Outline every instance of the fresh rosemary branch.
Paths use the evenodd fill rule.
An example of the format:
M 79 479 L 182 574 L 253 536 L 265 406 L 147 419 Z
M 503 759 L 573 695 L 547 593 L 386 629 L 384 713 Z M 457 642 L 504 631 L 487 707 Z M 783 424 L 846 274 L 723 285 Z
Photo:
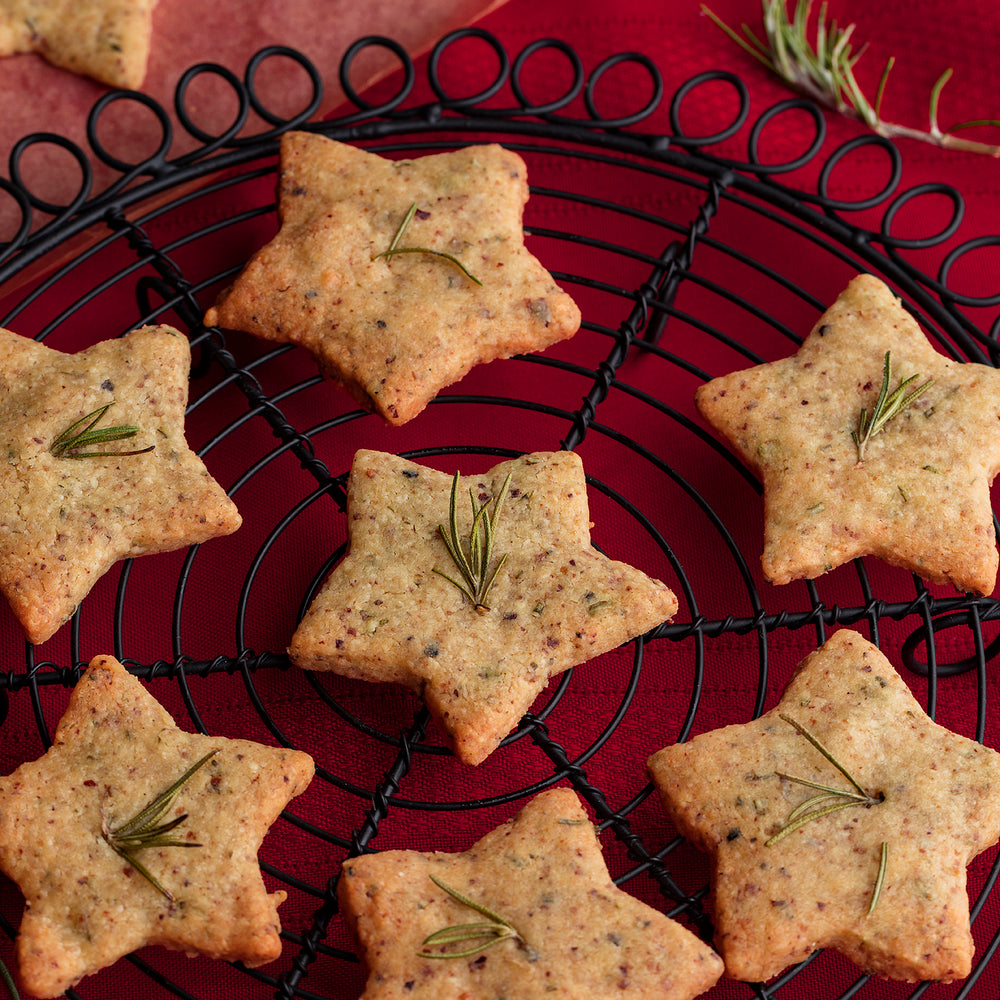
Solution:
M 884 356 L 882 384 L 874 407 L 870 415 L 864 407 L 861 411 L 856 431 L 852 431 L 851 435 L 857 450 L 858 462 L 864 461 L 866 447 L 871 438 L 883 428 L 886 423 L 904 410 L 933 384 L 932 378 L 909 393 L 905 392 L 920 376 L 915 374 L 900 382 L 899 386 L 890 393 L 889 388 L 891 380 L 891 352 L 887 351 Z
M 441 889 L 458 902 L 485 917 L 487 921 L 453 925 L 432 933 L 422 943 L 425 949 L 418 953 L 420 957 L 432 959 L 449 959 L 470 957 L 501 941 L 513 939 L 523 945 L 523 939 L 517 930 L 501 916 L 489 908 L 471 899 L 430 874 L 429 878 Z M 428 951 L 426 947 L 456 944 L 472 941 L 480 943 L 459 951 Z
M 96 425 L 101 421 L 113 403 L 108 403 L 78 419 L 55 438 L 49 448 L 54 457 L 73 458 L 85 458 L 119 456 L 142 454 L 153 450 L 155 446 L 127 451 L 82 450 L 92 446 L 134 437 L 140 430 L 136 425 L 121 425 L 97 429 Z
M 454 256 L 445 252 L 422 247 L 398 247 L 403 235 L 417 211 L 417 203 L 413 202 L 410 206 L 392 240 L 389 246 L 386 250 L 372 256 L 373 261 L 383 257 L 387 259 L 399 254 L 427 254 L 445 259 L 457 267 L 474 283 L 481 286 L 482 282 L 477 278 Z
M 780 778 L 818 790 L 819 794 L 804 801 L 791 812 L 785 825 L 764 843 L 769 848 L 809 822 L 843 809 L 858 806 L 870 807 L 885 801 L 882 794 L 871 795 L 832 754 L 820 740 L 794 719 L 784 714 L 778 716 L 790 725 L 812 745 L 815 749 L 847 779 L 853 789 L 841 789 L 780 772 L 776 772 Z M 882 842 L 880 864 L 868 908 L 869 915 L 874 911 L 881 893 L 887 865 L 888 845 Z M 832 799 L 839 800 L 830 805 L 821 805 Z
M 201 847 L 200 843 L 178 840 L 166 836 L 187 819 L 187 813 L 166 822 L 161 821 L 172 805 L 180 791 L 196 772 L 217 753 L 217 749 L 206 754 L 185 771 L 174 783 L 152 800 L 131 819 L 114 828 L 109 827 L 102 808 L 102 835 L 108 845 L 169 900 L 173 901 L 173 896 L 135 856 L 135 852 L 152 847 Z
M 467 546 L 468 552 L 458 532 L 457 515 L 457 502 L 459 474 L 456 470 L 452 484 L 449 517 L 449 529 L 440 524 L 437 530 L 452 560 L 460 572 L 462 580 L 458 580 L 435 568 L 433 572 L 443 577 L 457 587 L 477 610 L 490 611 L 485 601 L 507 556 L 506 553 L 500 557 L 495 566 L 490 570 L 498 520 L 511 478 L 509 473 L 496 496 L 479 506 L 471 487 L 469 491 L 473 515 Z M 491 501 L 493 505 L 492 515 L 487 510 Z
M 790 19 L 786 0 L 762 0 L 764 40 L 760 39 L 746 23 L 741 24 L 742 35 L 728 25 L 703 3 L 701 10 L 739 46 L 790 85 L 812 99 L 842 114 L 859 119 L 876 133 L 888 138 L 910 138 L 944 147 L 1000 157 L 1000 145 L 959 138 L 954 133 L 966 128 L 1000 125 L 997 119 L 982 119 L 955 124 L 942 130 L 938 120 L 938 108 L 942 90 L 953 74 L 953 68 L 946 69 L 931 88 L 928 111 L 929 126 L 926 131 L 884 121 L 881 117 L 881 106 L 889 75 L 895 63 L 895 57 L 890 57 L 884 67 L 873 104 L 862 92 L 853 71 L 868 45 L 853 53 L 851 45 L 855 24 L 841 28 L 835 19 L 827 20 L 827 3 L 821 4 L 815 31 L 815 45 L 807 37 L 812 0 L 797 0 Z

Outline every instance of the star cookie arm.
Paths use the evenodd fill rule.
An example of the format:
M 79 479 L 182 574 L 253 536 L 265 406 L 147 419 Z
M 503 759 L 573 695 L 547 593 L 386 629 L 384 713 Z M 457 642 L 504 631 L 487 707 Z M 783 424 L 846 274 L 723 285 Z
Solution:
M 32 0 L 28 3 L 3 0 L 0 4 L 0 55 L 35 51 L 55 66 L 86 76 L 113 87 L 137 89 L 145 77 L 152 32 L 152 13 L 157 0 Z

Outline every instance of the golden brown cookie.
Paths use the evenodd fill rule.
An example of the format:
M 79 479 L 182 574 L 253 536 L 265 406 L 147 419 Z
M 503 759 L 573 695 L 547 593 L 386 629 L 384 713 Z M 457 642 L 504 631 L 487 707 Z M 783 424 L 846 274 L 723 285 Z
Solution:
M 137 89 L 145 77 L 152 30 L 152 14 L 157 0 L 0 0 L 0 56 L 34 51 L 56 66 L 87 76 L 114 87 Z
M 712 856 L 712 903 L 716 928 L 715 943 L 732 978 L 764 981 L 823 947 L 836 949 L 868 972 L 900 980 L 955 980 L 969 975 L 973 951 L 965 866 L 1000 837 L 1000 754 L 933 723 L 880 651 L 854 631 L 840 630 L 801 663 L 777 706 L 755 721 L 714 730 L 653 754 L 648 765 L 668 816 L 683 835 Z M 884 879 L 877 889 L 884 854 Z
M 103 342 L 76 354 L 64 354 L 8 330 L 0 330 L 0 588 L 33 644 L 45 641 L 67 620 L 98 579 L 120 559 L 184 547 L 234 532 L 241 522 L 237 509 L 184 439 L 184 415 L 187 402 L 190 347 L 187 338 L 168 326 L 141 328 L 121 338 Z M 137 429 L 133 437 L 62 450 L 60 446 L 92 425 L 93 433 L 126 426 Z
M 954 362 L 937 352 L 888 287 L 872 276 L 857 276 L 818 322 L 794 356 L 711 380 L 696 392 L 697 407 L 763 482 L 765 514 L 763 575 L 776 585 L 817 576 L 855 557 L 871 554 L 931 581 L 986 595 L 994 590 L 998 563 L 989 487 L 1000 466 L 1000 372 L 986 365 Z M 932 379 L 932 383 L 859 449 L 854 440 L 862 410 L 871 415 L 878 399 L 888 351 L 891 365 L 890 394 L 905 380 L 915 377 L 903 397 Z
M 303 752 L 181 731 L 139 681 L 110 656 L 95 657 L 75 688 L 46 755 L 0 780 L 0 868 L 19 885 L 27 901 L 17 941 L 17 959 L 24 990 L 35 997 L 55 997 L 83 978 L 148 943 L 256 966 L 272 960 L 281 953 L 277 908 L 287 894 L 266 892 L 256 854 L 266 832 L 287 802 L 307 787 L 313 775 L 313 760 Z M 198 846 L 151 846 L 133 850 L 134 863 L 117 853 L 110 842 L 123 826 L 209 752 L 214 754 L 188 778 L 159 822 L 182 821 L 165 836 Z M 142 876 L 140 864 L 160 887 Z
M 412 160 L 393 161 L 319 135 L 293 132 L 282 137 L 279 190 L 280 233 L 254 256 L 234 283 L 206 313 L 205 323 L 244 331 L 265 339 L 300 344 L 314 355 L 323 373 L 391 424 L 402 424 L 417 415 L 442 388 L 462 378 L 473 366 L 519 353 L 539 351 L 574 334 L 580 325 L 579 308 L 524 246 L 521 214 L 528 195 L 525 164 L 516 154 L 497 145 L 472 147 Z M 386 256 L 412 207 L 414 211 L 391 256 Z
M 463 582 L 438 527 L 449 533 L 454 477 L 390 454 L 363 450 L 356 453 L 348 482 L 349 553 L 326 579 L 292 638 L 288 653 L 296 664 L 310 670 L 330 670 L 353 678 L 406 684 L 422 697 L 459 758 L 470 765 L 483 761 L 525 713 L 553 675 L 610 650 L 670 618 L 677 610 L 677 598 L 664 584 L 623 563 L 607 558 L 591 545 L 587 491 L 581 460 L 571 452 L 538 453 L 501 463 L 483 475 L 462 477 L 455 488 L 457 533 L 468 553 L 474 506 L 495 521 L 494 548 L 484 578 L 505 558 L 480 608 L 455 584 Z M 494 518 L 497 497 L 502 497 L 499 515 Z
M 596 833 L 574 792 L 559 787 L 537 795 L 511 820 L 491 832 L 462 854 L 394 850 L 345 861 L 338 889 L 340 902 L 359 944 L 369 974 L 362 1000 L 408 997 L 438 1000 L 491 1000 L 501 997 L 535 1000 L 551 997 L 686 1000 L 712 987 L 723 972 L 716 953 L 680 924 L 617 888 L 608 874 Z M 429 937 L 445 929 L 467 923 L 490 924 L 451 945 Z

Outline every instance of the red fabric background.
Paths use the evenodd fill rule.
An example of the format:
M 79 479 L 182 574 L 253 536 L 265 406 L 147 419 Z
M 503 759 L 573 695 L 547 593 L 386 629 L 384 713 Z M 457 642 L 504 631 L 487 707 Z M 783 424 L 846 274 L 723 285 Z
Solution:
M 259 459 L 270 471 L 240 484 L 235 495 L 247 523 L 234 537 L 202 548 L 186 568 L 183 553 L 137 561 L 129 570 L 123 654 L 140 662 L 283 649 L 303 595 L 345 535 L 329 498 L 317 498 L 272 545 L 269 538 L 283 513 L 315 488 L 294 457 L 273 453 L 274 440 L 263 423 L 250 421 L 206 452 L 206 463 L 230 487 Z M 347 853 L 350 834 L 363 829 L 368 798 L 396 750 L 383 739 L 359 739 L 356 726 L 331 712 L 318 712 L 313 682 L 294 672 L 262 671 L 244 684 L 238 673 L 189 680 L 193 713 L 171 680 L 149 682 L 184 727 L 275 741 L 252 705 L 259 696 L 284 737 L 308 751 L 347 788 L 318 781 L 290 810 L 337 835 L 324 842 L 282 819 L 265 842 L 261 858 L 320 888 Z M 576 670 L 564 692 L 554 683 L 535 710 L 552 703 L 551 732 L 572 757 L 587 752 L 586 775 L 618 810 L 644 791 L 643 761 L 685 728 L 698 651 L 694 638 L 648 645 L 636 694 L 629 693 L 632 647 Z M 940 104 L 942 123 L 1000 114 L 1000 12 L 982 0 L 955 0 L 946 11 L 934 0 L 863 5 L 832 0 L 830 14 L 857 23 L 857 37 L 872 44 L 856 70 L 866 92 L 873 93 L 885 57 L 898 56 L 883 108 L 886 119 L 922 127 L 931 85 L 946 66 L 957 70 Z M 637 50 L 653 60 L 663 76 L 667 98 L 694 73 L 725 68 L 740 75 L 750 91 L 751 119 L 789 92 L 723 36 L 694 2 L 510 0 L 480 23 L 514 55 L 536 38 L 560 38 L 574 46 L 588 71 L 614 53 Z M 434 751 L 438 741 L 432 726 L 400 794 L 370 846 L 457 850 L 517 809 L 527 788 L 552 776 L 552 764 L 523 737 L 473 771 Z M 754 614 L 731 557 L 690 498 L 601 431 L 591 431 L 580 450 L 589 474 L 622 493 L 661 529 L 694 588 L 677 621 Z M 459 445 L 459 455 L 427 459 L 443 468 L 489 466 L 482 447 L 521 451 L 558 447 L 568 425 L 557 415 L 459 403 L 433 406 L 406 428 L 387 429 L 370 417 L 349 418 L 343 430 L 316 434 L 317 453 L 336 475 L 345 471 L 355 446 L 397 451 Z M 808 609 L 812 599 L 803 585 L 770 589 L 759 581 L 760 506 L 754 490 L 728 465 L 701 461 L 705 446 L 626 393 L 617 392 L 599 409 L 598 420 L 681 467 L 722 513 L 747 559 L 768 611 Z M 1000 234 L 997 160 L 903 140 L 904 186 L 945 181 L 962 192 L 966 214 L 955 240 Z M 33 337 L 53 323 L 52 345 L 63 348 L 114 333 L 136 307 L 124 295 L 103 296 L 77 314 L 83 328 L 59 329 L 58 316 L 94 278 L 86 266 L 52 291 L 20 308 L 23 289 L 4 289 L 3 313 L 16 309 L 16 330 Z M 754 217 L 722 212 L 712 232 L 830 301 L 850 272 Z M 693 731 L 749 718 L 757 695 L 757 637 L 730 634 L 705 642 L 706 680 Z M 530 181 L 604 197 L 689 225 L 701 199 L 696 193 L 632 175 L 622 191 L 622 175 L 545 160 Z M 514 360 L 478 370 L 446 394 L 498 394 L 574 410 L 590 386 L 585 379 Z M 196 997 L 268 997 L 298 948 L 289 940 L 285 957 L 256 978 L 214 963 L 146 950 L 140 957 Z M 678 586 L 675 568 L 636 521 L 600 493 L 591 496 L 594 539 L 604 550 Z M 115 572 L 99 584 L 81 611 L 77 633 L 69 626 L 36 654 L 61 668 L 116 649 L 108 614 L 121 576 Z M 409 693 L 323 677 L 315 685 L 376 731 L 394 736 L 407 730 L 420 705 Z M 622 376 L 631 385 L 664 399 L 695 421 L 690 397 L 698 377 L 644 356 Z M 44 750 L 26 692 L 18 692 L 0 734 L 0 765 L 7 771 Z M 246 409 L 233 387 L 210 392 L 195 384 L 189 432 L 202 446 Z M 440 69 L 451 94 L 476 92 L 492 77 L 493 55 L 473 38 L 450 50 Z M 301 985 L 309 994 L 349 1000 L 362 992 L 361 972 L 333 955 L 321 952 Z M 885 154 L 865 147 L 834 173 L 834 191 L 843 200 L 861 199 L 885 182 Z M 781 993 L 792 998 L 836 996 L 855 979 L 856 969 L 826 953 Z M 940 682 L 935 705 L 938 720 L 970 736 L 975 730 L 976 679 L 968 675 Z M 125 961 L 80 985 L 80 996 L 173 996 Z M 817 644 L 815 628 L 773 634 L 766 708 L 796 663 Z M 352 407 L 327 386 L 310 384 L 281 404 L 296 426 L 309 427 Z M 734 109 L 731 89 L 713 85 L 684 105 L 683 127 L 695 135 L 726 122 Z M 631 111 L 646 101 L 644 75 L 626 67 L 609 72 L 597 94 L 604 114 Z M 267 215 L 240 230 L 239 240 L 176 250 L 181 266 L 195 273 L 215 251 L 228 259 L 267 238 L 274 221 Z M 184 219 L 158 218 L 149 227 L 160 244 L 224 215 L 232 205 L 202 197 L 191 202 Z M 996 251 L 972 252 L 957 266 L 954 288 L 982 294 L 1000 291 Z M 277 352 L 254 373 L 270 394 L 309 378 L 315 369 L 296 352 Z M 778 117 L 765 132 L 768 155 L 780 160 L 800 153 L 811 132 L 803 115 Z M 591 217 L 577 206 L 542 196 L 529 205 L 528 223 L 573 232 Z M 941 197 L 929 194 L 900 213 L 897 233 L 933 233 L 948 218 Z M 629 814 L 630 825 L 654 851 L 674 836 L 650 797 Z M 827 605 L 856 606 L 867 600 L 852 570 L 845 566 L 820 586 Z M 696 891 L 707 880 L 706 860 L 682 846 L 667 861 L 684 891 Z M 593 368 L 611 348 L 609 339 L 581 335 L 552 355 Z M 286 932 L 305 933 L 321 900 L 295 889 L 281 911 Z M 9 612 L 0 607 L 0 642 L 5 670 L 24 671 L 24 642 Z M 591 323 L 619 323 L 622 303 L 582 287 L 575 290 Z M 914 592 L 906 574 L 869 564 L 877 596 L 906 601 Z M 719 274 L 753 300 L 762 294 L 754 277 L 708 257 L 704 273 Z M 539 240 L 532 245 L 549 267 L 571 271 L 579 264 L 565 244 Z M 714 0 L 712 7 L 726 22 L 760 24 L 756 3 Z M 170 645 L 173 593 L 184 572 L 192 598 L 180 609 L 182 649 Z M 742 363 L 732 351 L 706 346 L 696 359 L 712 375 Z M 737 328 L 767 357 L 790 350 L 772 330 Z M 1000 923 L 1000 905 L 990 899 L 975 926 L 981 954 Z M 996 747 L 1000 706 L 990 663 L 985 742 Z M 828 149 L 865 131 L 856 122 L 828 114 Z M 659 252 L 662 235 L 641 232 L 591 234 Z M 542 60 L 532 83 L 544 92 L 566 76 L 558 60 Z M 969 996 L 993 999 L 1000 990 L 1000 965 L 992 962 Z M 273 177 L 229 195 L 238 205 L 267 203 Z M 603 836 L 611 873 L 622 876 L 634 865 L 618 842 Z M 955 658 L 970 651 L 967 632 L 942 632 L 938 649 Z M 896 666 L 906 629 L 885 623 L 879 639 Z M 815 312 L 798 301 L 774 306 L 806 332 Z M 2 880 L 0 908 L 15 924 L 22 904 L 15 886 Z M 56 687 L 41 694 L 50 733 L 66 695 Z M 746 157 L 746 129 L 709 152 L 738 159 Z M 259 554 L 264 563 L 240 610 L 234 592 Z M 681 295 L 677 306 L 695 315 L 706 306 L 704 293 L 693 287 Z M 906 997 L 910 988 L 881 983 L 864 986 L 862 996 Z M 639 875 L 627 887 L 655 905 L 664 905 L 651 882 Z M 935 274 L 946 247 L 911 254 L 924 270 Z M 607 747 L 594 744 L 621 704 L 629 705 Z M 340 918 L 334 919 L 325 946 L 351 948 Z M 684 353 L 686 327 L 677 321 L 662 347 Z M 751 988 L 723 980 L 710 996 L 743 998 Z M 972 888 L 981 886 L 995 852 L 972 867 Z M 262 346 L 236 341 L 243 362 L 264 354 Z M 663 110 L 641 129 L 669 128 Z M 984 329 L 995 320 L 996 309 L 975 312 Z M 446 813 L 422 809 L 423 802 L 454 803 Z M 815 190 L 815 166 L 795 178 Z M 392 93 L 397 81 L 388 79 L 369 98 Z M 919 698 L 927 699 L 925 684 L 907 674 Z M 413 100 L 430 99 L 426 84 L 418 83 Z M 607 275 L 628 287 L 629 269 Z M 876 213 L 859 212 L 856 220 L 869 226 Z

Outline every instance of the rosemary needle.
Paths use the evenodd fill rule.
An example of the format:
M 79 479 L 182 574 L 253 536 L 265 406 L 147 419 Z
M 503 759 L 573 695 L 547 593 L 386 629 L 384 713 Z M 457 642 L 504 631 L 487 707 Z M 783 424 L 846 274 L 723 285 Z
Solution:
M 868 916 L 873 913 L 879 900 L 884 883 L 888 856 L 888 844 L 885 842 L 881 842 L 880 862 L 875 884 L 870 899 L 868 911 Z
M 372 256 L 373 261 L 383 257 L 387 259 L 400 254 L 425 254 L 435 256 L 446 260 L 458 268 L 472 281 L 476 284 L 482 286 L 482 282 L 471 273 L 462 262 L 452 255 L 445 252 L 423 247 L 400 247 L 399 244 L 405 231 L 417 212 L 417 203 L 413 202 L 406 213 L 389 246 L 386 250 Z
M 155 446 L 151 445 L 145 448 L 126 451 L 82 450 L 92 446 L 134 437 L 139 431 L 139 427 L 132 425 L 122 425 L 100 428 L 95 427 L 102 420 L 114 401 L 94 410 L 75 421 L 55 438 L 50 447 L 51 453 L 56 457 L 80 459 L 86 458 L 120 456 L 142 454 L 153 450 Z
M 781 714 L 780 718 L 792 726 L 830 763 L 845 776 L 854 789 L 841 789 L 777 771 L 779 778 L 816 789 L 821 793 L 806 800 L 793 810 L 784 826 L 766 842 L 766 846 L 772 846 L 811 821 L 840 810 L 858 805 L 870 806 L 883 801 L 879 797 L 870 795 L 820 741 L 804 727 L 789 716 Z M 836 800 L 833 804 L 821 805 L 831 799 Z
M 131 819 L 113 828 L 109 827 L 102 810 L 102 836 L 111 848 L 125 860 L 144 878 L 169 900 L 173 900 L 173 896 L 135 856 L 135 852 L 152 847 L 201 847 L 200 843 L 178 840 L 166 836 L 188 818 L 186 813 L 166 822 L 161 822 L 182 789 L 195 773 L 219 751 L 215 749 L 206 754 L 185 771 L 175 782 L 153 799 Z
M 20 996 L 15 981 L 6 964 L 0 961 L 0 978 L 2 978 L 8 991 L 8 995 L 14 1000 L 20 1000 Z

